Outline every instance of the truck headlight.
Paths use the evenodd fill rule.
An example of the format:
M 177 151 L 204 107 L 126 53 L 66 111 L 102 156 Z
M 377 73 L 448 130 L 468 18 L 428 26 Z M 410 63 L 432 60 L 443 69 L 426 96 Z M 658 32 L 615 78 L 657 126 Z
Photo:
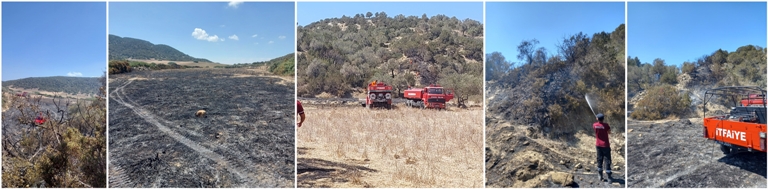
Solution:
M 392 94 L 388 93 L 385 95 L 386 99 L 391 99 L 391 95 Z
M 374 94 L 370 94 L 369 97 L 371 100 L 375 99 L 376 97 L 376 95 Z

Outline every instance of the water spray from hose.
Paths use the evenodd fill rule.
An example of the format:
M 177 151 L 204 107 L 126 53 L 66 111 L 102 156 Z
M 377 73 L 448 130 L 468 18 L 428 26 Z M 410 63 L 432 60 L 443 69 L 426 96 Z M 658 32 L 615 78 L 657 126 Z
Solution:
M 594 97 L 589 94 L 585 94 L 585 98 L 588 104 L 588 105 L 594 116 L 596 116 L 595 107 L 592 106 L 594 106 L 598 103 L 597 102 L 594 98 Z

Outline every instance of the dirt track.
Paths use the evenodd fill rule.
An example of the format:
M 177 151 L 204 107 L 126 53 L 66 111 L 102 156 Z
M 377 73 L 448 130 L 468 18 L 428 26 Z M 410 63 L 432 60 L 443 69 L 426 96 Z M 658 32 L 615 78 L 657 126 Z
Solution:
M 587 187 L 610 188 L 625 188 L 624 175 L 624 140 L 623 133 L 612 133 L 610 136 L 612 148 L 612 164 L 614 182 L 600 182 L 597 177 L 596 170 L 596 153 L 594 137 L 582 132 L 553 139 L 543 136 L 541 131 L 536 127 L 520 125 L 514 125 L 501 119 L 486 115 L 486 153 L 485 162 L 487 183 L 485 187 L 514 187 L 519 188 L 552 187 Z M 569 182 L 565 177 L 572 177 L 573 183 Z
M 657 187 L 696 188 L 700 187 L 715 188 L 766 188 L 766 153 L 740 153 L 725 156 L 719 149 L 719 145 L 702 137 L 701 118 L 693 118 L 670 121 L 642 121 L 628 120 L 628 162 L 628 187 Z
M 292 82 L 287 83 L 279 78 L 263 77 L 252 71 L 229 69 L 187 69 L 138 72 L 124 74 L 110 75 L 109 130 L 110 159 L 109 182 L 111 187 L 294 187 L 294 99 L 283 97 L 294 93 Z M 207 110 L 207 117 L 197 118 L 193 114 L 200 109 Z

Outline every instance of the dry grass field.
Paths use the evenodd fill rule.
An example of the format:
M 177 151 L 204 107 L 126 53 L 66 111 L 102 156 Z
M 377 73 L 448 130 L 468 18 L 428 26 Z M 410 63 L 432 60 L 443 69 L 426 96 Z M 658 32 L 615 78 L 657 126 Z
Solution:
M 482 108 L 469 110 L 451 109 L 447 111 L 423 110 L 405 107 L 401 105 L 392 110 L 368 110 L 358 106 L 327 107 L 304 104 L 307 120 L 297 133 L 298 160 L 297 161 L 298 187 L 466 187 L 483 188 L 483 143 Z

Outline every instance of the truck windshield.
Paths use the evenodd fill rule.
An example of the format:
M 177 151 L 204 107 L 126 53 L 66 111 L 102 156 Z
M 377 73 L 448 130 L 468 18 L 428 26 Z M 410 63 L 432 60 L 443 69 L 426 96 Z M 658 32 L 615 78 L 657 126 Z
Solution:
M 429 94 L 443 94 L 443 92 L 442 88 L 429 88 L 428 91 Z

